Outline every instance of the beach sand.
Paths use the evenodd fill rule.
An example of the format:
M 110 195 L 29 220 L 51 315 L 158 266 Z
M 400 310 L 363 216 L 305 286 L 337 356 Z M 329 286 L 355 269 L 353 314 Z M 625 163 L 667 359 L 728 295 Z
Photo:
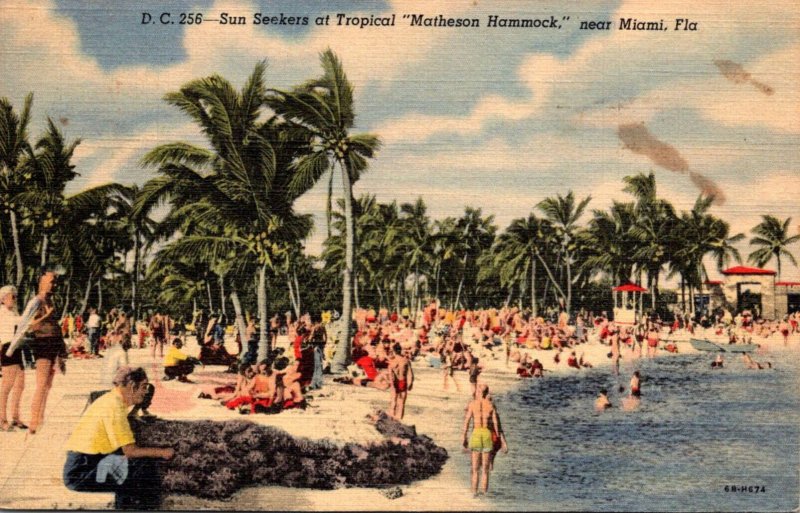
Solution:
M 465 407 L 471 396 L 466 372 L 456 372 L 460 391 L 442 389 L 442 371 L 427 366 L 424 359 L 414 362 L 415 384 L 409 395 L 404 421 L 448 450 L 449 458 L 441 473 L 432 478 L 401 487 L 402 497 L 388 499 L 380 489 L 348 488 L 329 491 L 263 486 L 244 488 L 227 501 L 206 500 L 188 496 L 170 496 L 165 499 L 163 509 L 198 510 L 297 510 L 301 509 L 346 510 L 448 510 L 487 509 L 492 506 L 485 500 L 473 498 L 469 490 L 469 454 L 461 449 L 461 431 Z M 64 487 L 61 476 L 65 456 L 64 445 L 85 406 L 88 393 L 100 388 L 104 359 L 69 360 L 67 375 L 57 375 L 47 406 L 46 422 L 35 436 L 23 431 L 0 433 L 0 507 L 16 509 L 111 509 L 113 494 L 71 492 Z M 388 407 L 389 392 L 333 383 L 328 375 L 324 389 L 315 392 L 308 410 L 291 410 L 275 415 L 240 415 L 210 400 L 198 399 L 199 385 L 161 381 L 161 358 L 153 362 L 147 348 L 130 350 L 131 365 L 143 365 L 157 389 L 151 412 L 165 419 L 248 420 L 282 429 L 294 436 L 329 440 L 335 443 L 378 441 L 384 439 L 365 418 L 371 411 Z M 506 368 L 504 352 L 498 346 L 494 355 L 476 351 L 484 368 L 479 380 L 488 384 L 493 395 L 499 396 L 520 383 L 515 374 L 516 364 L 512 362 Z M 610 365 L 609 348 L 590 337 L 590 342 L 576 347 L 576 354 L 597 367 Z M 540 360 L 551 373 L 580 373 L 585 371 L 568 368 L 565 361 L 570 351 L 562 352 L 560 365 L 553 362 L 555 351 L 526 351 Z M 199 368 L 193 378 L 199 382 L 232 382 L 236 376 L 222 373 L 222 367 Z M 27 370 L 21 417 L 26 421 L 34 385 L 34 373 Z M 765 348 L 783 348 L 782 337 L 774 336 L 769 339 L 754 340 Z M 630 376 L 633 359 L 623 347 L 622 376 Z M 681 354 L 694 352 L 685 333 L 678 344 Z M 186 351 L 197 354 L 197 347 L 192 337 Z M 791 336 L 790 348 L 797 348 L 800 336 Z M 659 357 L 670 357 L 670 353 L 659 349 Z M 495 465 L 504 465 L 502 452 Z

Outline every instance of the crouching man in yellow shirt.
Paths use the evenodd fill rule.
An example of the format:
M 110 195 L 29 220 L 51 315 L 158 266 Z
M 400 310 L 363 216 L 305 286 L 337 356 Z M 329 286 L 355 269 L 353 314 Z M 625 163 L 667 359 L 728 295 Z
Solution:
M 174 455 L 173 448 L 148 448 L 137 445 L 128 418 L 128 409 L 142 403 L 148 391 L 148 378 L 143 368 L 120 367 L 114 377 L 114 388 L 91 404 L 84 413 L 66 444 L 67 456 L 63 472 L 64 485 L 71 490 L 90 492 L 115 492 L 115 509 L 134 509 L 139 510 L 158 509 L 161 502 L 161 482 L 157 459 L 170 460 Z
M 183 344 L 180 338 L 175 338 L 167 352 L 164 359 L 164 371 L 165 375 L 163 380 L 167 381 L 176 378 L 181 382 L 186 383 L 193 383 L 186 377 L 193 372 L 195 365 L 202 364 L 199 360 L 193 357 L 187 355 L 181 351 Z

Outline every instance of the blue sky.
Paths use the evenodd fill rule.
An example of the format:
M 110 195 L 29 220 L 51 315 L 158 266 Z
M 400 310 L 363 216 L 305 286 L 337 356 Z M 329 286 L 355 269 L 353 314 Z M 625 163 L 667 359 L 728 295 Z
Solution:
M 746 3 L 644 2 L 631 1 L 587 3 L 441 0 L 428 2 L 177 1 L 106 2 L 4 0 L 0 12 L 4 35 L 0 45 L 0 93 L 20 106 L 27 91 L 35 92 L 33 133 L 40 131 L 48 115 L 57 120 L 69 137 L 83 138 L 75 159 L 80 175 L 74 190 L 113 181 L 142 183 L 154 175 L 136 165 L 139 157 L 155 145 L 177 139 L 203 144 L 197 130 L 160 98 L 191 79 L 219 72 L 239 86 L 259 59 L 268 59 L 267 84 L 284 88 L 319 73 L 318 53 L 329 46 L 342 58 L 349 77 L 356 87 L 357 130 L 380 134 L 385 146 L 356 187 L 356 193 L 375 193 L 381 201 L 425 199 L 433 216 L 459 215 L 468 204 L 495 215 L 500 227 L 527 213 L 544 197 L 573 189 L 578 196 L 592 195 L 592 208 L 605 208 L 614 199 L 626 199 L 621 190 L 622 176 L 654 171 L 662 194 L 680 208 L 689 209 L 699 192 L 688 176 L 663 168 L 646 155 L 626 148 L 616 133 L 620 125 L 642 122 L 651 136 L 673 147 L 693 171 L 714 181 L 727 198 L 713 209 L 738 231 L 748 232 L 763 213 L 792 218 L 795 231 L 800 223 L 800 151 L 800 20 L 792 2 L 772 2 L 755 9 Z M 382 28 L 222 26 L 209 22 L 194 26 L 140 24 L 142 12 L 202 12 L 207 19 L 226 12 L 252 19 L 254 12 L 316 16 L 341 12 L 361 16 L 398 14 L 398 27 Z M 570 17 L 561 29 L 459 29 L 407 27 L 399 17 L 405 13 L 486 19 L 490 13 L 509 18 Z M 611 20 L 615 30 L 620 17 L 666 21 L 671 29 L 664 32 L 580 31 L 581 20 Z M 320 187 L 299 200 L 298 208 L 324 219 L 324 191 Z M 673 19 L 685 16 L 699 22 L 697 32 L 672 31 Z M 724 75 L 715 60 L 740 64 L 740 74 Z M 307 244 L 310 252 L 317 251 L 325 230 L 320 228 Z M 786 268 L 785 279 L 800 279 L 799 270 Z M 757 84 L 770 86 L 774 94 L 765 94 Z

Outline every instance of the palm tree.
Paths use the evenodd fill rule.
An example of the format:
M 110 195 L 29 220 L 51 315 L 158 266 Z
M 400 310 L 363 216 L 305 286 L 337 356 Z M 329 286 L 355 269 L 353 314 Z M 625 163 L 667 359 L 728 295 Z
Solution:
M 48 263 L 48 243 L 58 224 L 64 197 L 63 193 L 67 183 L 77 176 L 71 160 L 75 150 L 80 143 L 80 138 L 68 144 L 63 134 L 56 126 L 49 117 L 46 133 L 35 144 L 36 153 L 33 159 L 28 160 L 23 167 L 30 178 L 28 189 L 16 196 L 32 213 L 32 218 L 41 230 L 40 265 L 43 269 Z
M 0 98 L 0 167 L 0 205 L 7 214 L 10 221 L 14 250 L 16 274 L 15 284 L 19 287 L 23 279 L 23 266 L 17 215 L 17 206 L 14 200 L 14 196 L 20 189 L 22 185 L 19 174 L 20 166 L 24 161 L 22 156 L 32 156 L 33 151 L 28 140 L 27 130 L 30 119 L 30 115 L 33 98 L 33 94 L 29 93 L 25 98 L 21 114 L 17 116 L 8 98 Z
M 648 287 L 651 291 L 651 306 L 655 311 L 658 292 L 659 278 L 662 267 L 672 260 L 672 240 L 677 234 L 677 218 L 674 208 L 668 201 L 657 198 L 655 177 L 653 173 L 647 175 L 641 174 L 633 176 L 628 176 L 624 178 L 626 184 L 624 191 L 633 195 L 636 200 L 634 209 L 636 216 L 636 222 L 631 232 L 639 243 L 633 257 L 637 259 L 640 269 L 646 270 L 648 275 Z
M 172 202 L 171 226 L 194 225 L 201 228 L 219 224 L 223 235 L 209 234 L 207 229 L 179 238 L 161 252 L 168 256 L 199 255 L 208 263 L 238 257 L 243 267 L 253 262 L 258 265 L 257 297 L 260 322 L 259 359 L 266 358 L 269 349 L 266 285 L 267 272 L 288 243 L 304 238 L 311 229 L 311 216 L 300 216 L 293 212 L 293 201 L 308 189 L 299 186 L 289 187 L 293 175 L 289 165 L 300 156 L 304 141 L 298 133 L 289 133 L 286 126 L 275 118 L 259 121 L 266 94 L 263 79 L 266 63 L 259 62 L 240 93 L 219 74 L 192 81 L 177 91 L 166 95 L 165 100 L 187 114 L 200 128 L 208 140 L 210 150 L 181 142 L 158 146 L 142 158 L 145 166 L 158 166 L 160 175 L 146 184 L 135 210 L 145 210 L 151 205 L 169 198 Z M 240 329 L 244 333 L 243 318 L 237 315 Z
M 456 228 L 461 238 L 463 251 L 462 262 L 463 271 L 461 275 L 452 308 L 457 308 L 460 300 L 462 290 L 466 290 L 465 279 L 468 275 L 473 282 L 478 274 L 477 265 L 478 260 L 482 253 L 489 250 L 493 243 L 497 227 L 493 224 L 494 215 L 483 217 L 481 208 L 465 207 L 465 212 L 456 222 Z
M 342 325 L 339 342 L 332 366 L 333 373 L 343 373 L 350 358 L 352 304 L 355 252 L 355 234 L 353 214 L 353 185 L 367 168 L 367 159 L 372 158 L 380 145 L 378 137 L 371 134 L 349 134 L 355 123 L 353 90 L 336 55 L 329 49 L 321 54 L 322 76 L 311 80 L 291 91 L 274 91 L 268 102 L 275 112 L 308 135 L 308 152 L 293 163 L 295 174 L 291 187 L 295 193 L 309 189 L 327 172 L 332 172 L 334 164 L 338 164 L 341 172 L 346 222 L 346 251 L 343 287 Z
M 671 270 L 681 275 L 681 285 L 683 298 L 685 285 L 689 284 L 690 304 L 693 304 L 694 290 L 700 287 L 704 279 L 709 279 L 703 262 L 706 256 L 713 258 L 719 271 L 728 265 L 731 259 L 742 261 L 739 252 L 734 245 L 744 238 L 744 234 L 729 235 L 730 229 L 728 223 L 708 213 L 715 197 L 699 195 L 691 211 L 682 213 L 677 223 L 676 232 L 680 235 L 671 239 L 672 251 Z
M 568 314 L 571 310 L 572 288 L 572 262 L 576 247 L 576 240 L 577 223 L 591 199 L 591 195 L 577 202 L 571 189 L 566 196 L 557 195 L 543 200 L 538 204 L 538 208 L 542 211 L 556 230 L 557 234 L 561 240 L 561 247 L 560 254 L 566 270 L 566 301 L 565 308 Z
M 760 246 L 758 249 L 749 254 L 748 259 L 761 268 L 773 258 L 777 260 L 777 276 L 780 281 L 782 266 L 781 257 L 786 256 L 794 266 L 798 265 L 794 255 L 786 248 L 800 240 L 800 235 L 789 236 L 788 233 L 791 217 L 782 221 L 772 215 L 763 215 L 761 222 L 752 229 L 752 233 L 757 235 L 749 241 L 751 245 Z
M 460 267 L 459 255 L 464 253 L 463 242 L 458 231 L 456 218 L 448 217 L 442 220 L 434 220 L 433 225 L 433 232 L 431 238 L 431 256 L 433 261 L 434 287 L 434 297 L 440 299 L 440 282 L 445 281 L 446 285 L 450 278 L 458 275 L 458 267 Z
M 496 255 L 495 264 L 500 266 L 500 274 L 501 284 L 513 285 L 517 277 L 521 288 L 524 289 L 525 277 L 529 272 L 530 280 L 531 308 L 534 316 L 538 316 L 538 309 L 536 288 L 537 253 L 543 237 L 543 221 L 532 213 L 526 218 L 514 219 L 505 231 L 498 237 L 494 247 Z
M 402 240 L 400 244 L 407 263 L 405 267 L 407 272 L 414 274 L 414 291 L 411 303 L 411 309 L 414 313 L 419 310 L 420 298 L 419 294 L 420 266 L 425 271 L 428 263 L 431 250 L 431 233 L 430 220 L 426 214 L 427 207 L 421 197 L 413 203 L 405 203 L 400 205 L 401 217 Z
M 149 217 L 153 206 L 147 209 L 137 209 L 136 206 L 143 194 L 142 188 L 136 184 L 121 188 L 113 199 L 113 205 L 121 217 L 132 246 L 133 256 L 133 262 L 131 274 L 131 308 L 135 321 L 139 316 L 139 283 L 142 272 L 142 252 L 147 250 L 153 245 L 157 224 L 154 220 Z
M 113 205 L 112 199 L 125 188 L 121 184 L 112 183 L 95 187 L 64 198 L 58 210 L 60 214 L 52 229 L 53 242 L 51 255 L 53 260 L 65 268 L 68 290 L 73 283 L 83 285 L 83 302 L 78 314 L 82 314 L 88 301 L 91 289 L 107 272 L 118 265 L 115 254 L 128 244 L 128 238 L 123 225 L 119 221 L 119 215 Z M 68 295 L 63 309 L 66 313 L 69 299 Z
M 588 229 L 581 233 L 587 247 L 591 248 L 590 253 L 584 261 L 584 265 L 589 272 L 601 271 L 611 277 L 612 281 L 616 284 L 629 281 L 636 262 L 633 258 L 633 252 L 636 247 L 636 240 L 631 234 L 631 230 L 635 222 L 634 203 L 623 203 L 614 201 L 609 211 L 593 210 L 593 217 L 589 222 Z

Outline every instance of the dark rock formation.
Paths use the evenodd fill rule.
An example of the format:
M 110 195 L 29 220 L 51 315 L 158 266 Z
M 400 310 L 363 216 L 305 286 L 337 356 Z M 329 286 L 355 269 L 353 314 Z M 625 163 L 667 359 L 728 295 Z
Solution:
M 144 446 L 174 447 L 176 456 L 163 465 L 163 485 L 165 494 L 185 494 L 212 499 L 226 499 L 242 487 L 256 485 L 272 485 L 321 489 L 332 489 L 345 486 L 376 487 L 404 484 L 427 478 L 439 472 L 447 458 L 447 452 L 433 443 L 429 437 L 417 435 L 415 429 L 381 415 L 375 423 L 376 429 L 387 438 L 382 442 L 368 445 L 348 444 L 341 447 L 329 442 L 294 438 L 282 430 L 241 420 L 220 422 L 212 421 L 172 421 L 160 419 L 150 423 L 133 422 L 137 442 Z

